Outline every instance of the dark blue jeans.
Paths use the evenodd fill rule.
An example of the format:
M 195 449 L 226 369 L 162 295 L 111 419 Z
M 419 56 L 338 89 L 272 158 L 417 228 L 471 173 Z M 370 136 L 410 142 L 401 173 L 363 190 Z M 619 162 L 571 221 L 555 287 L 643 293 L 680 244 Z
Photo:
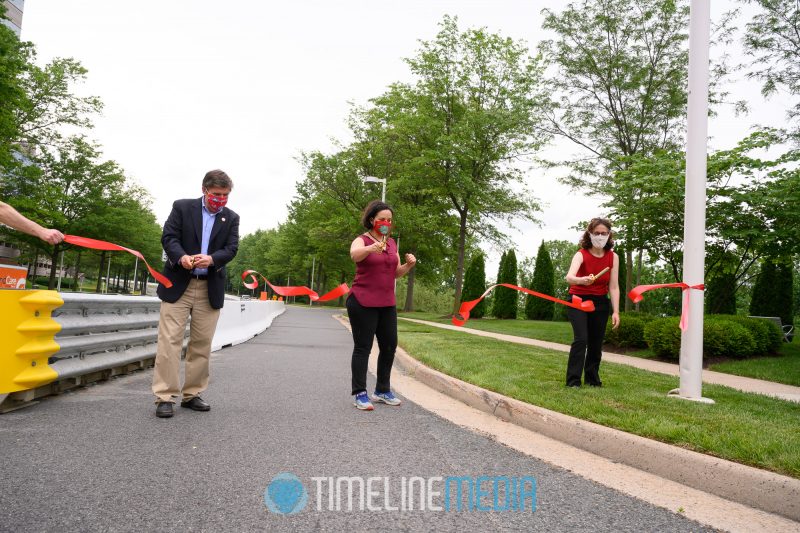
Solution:
M 351 365 L 352 375 L 352 394 L 366 391 L 367 385 L 366 381 L 369 356 L 373 343 L 373 339 L 377 337 L 379 352 L 377 367 L 376 393 L 390 392 L 390 377 L 397 344 L 397 310 L 395 306 L 383 307 L 363 307 L 351 293 L 346 300 L 346 305 L 354 342 Z
M 608 296 L 581 295 L 582 300 L 592 300 L 595 305 L 595 312 L 586 312 L 573 308 L 568 308 L 568 316 L 573 329 L 574 339 L 571 345 L 567 367 L 566 380 L 567 386 L 580 386 L 583 375 L 585 385 L 602 386 L 599 374 L 599 370 L 602 354 L 602 347 L 610 309 L 610 302 Z

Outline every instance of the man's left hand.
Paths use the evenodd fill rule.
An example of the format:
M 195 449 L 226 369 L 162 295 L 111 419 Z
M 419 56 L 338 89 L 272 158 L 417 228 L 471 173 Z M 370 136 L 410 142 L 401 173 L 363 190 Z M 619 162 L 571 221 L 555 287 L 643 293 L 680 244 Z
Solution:
M 213 260 L 211 256 L 202 254 L 197 254 L 193 256 L 194 261 L 193 266 L 195 268 L 207 268 L 213 264 Z

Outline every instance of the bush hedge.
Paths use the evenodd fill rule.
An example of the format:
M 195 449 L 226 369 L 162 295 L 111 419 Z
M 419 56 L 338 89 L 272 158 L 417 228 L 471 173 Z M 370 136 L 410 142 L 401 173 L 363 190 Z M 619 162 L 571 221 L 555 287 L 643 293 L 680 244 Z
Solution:
M 775 325 L 762 320 L 730 315 L 707 315 L 704 320 L 703 341 L 704 358 L 713 357 L 745 358 L 777 352 L 781 344 L 781 333 Z M 681 334 L 679 327 L 679 317 L 656 318 L 645 325 L 643 333 L 644 341 L 656 355 L 675 360 L 679 359 Z
M 652 315 L 641 313 L 630 313 L 622 312 L 620 315 L 620 324 L 617 329 L 613 329 L 610 319 L 607 324 L 605 336 L 605 342 L 617 347 L 626 348 L 646 348 L 647 344 L 644 338 L 644 331 L 645 325 L 654 319 Z

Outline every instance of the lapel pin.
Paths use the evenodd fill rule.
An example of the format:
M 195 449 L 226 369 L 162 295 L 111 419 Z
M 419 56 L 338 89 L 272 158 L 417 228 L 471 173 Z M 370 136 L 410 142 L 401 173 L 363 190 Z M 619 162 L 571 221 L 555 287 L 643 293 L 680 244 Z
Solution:
M 221 219 L 222 222 L 225 222 L 226 220 L 223 216 Z

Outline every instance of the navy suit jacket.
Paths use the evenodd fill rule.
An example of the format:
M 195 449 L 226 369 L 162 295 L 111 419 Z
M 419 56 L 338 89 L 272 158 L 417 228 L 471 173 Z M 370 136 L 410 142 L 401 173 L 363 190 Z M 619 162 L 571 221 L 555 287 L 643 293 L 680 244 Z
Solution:
M 171 212 L 164 225 L 161 242 L 168 259 L 164 267 L 163 274 L 174 284 L 170 289 L 159 283 L 157 294 L 162 301 L 174 303 L 183 295 L 191 278 L 191 271 L 182 267 L 179 260 L 185 255 L 193 255 L 201 253 L 202 234 L 202 198 L 175 201 Z M 239 215 L 224 206 L 216 216 L 211 233 L 207 253 L 213 258 L 213 264 L 208 269 L 208 295 L 211 307 L 215 309 L 222 309 L 224 302 L 224 292 L 226 281 L 226 264 L 234 258 L 238 249 L 238 241 Z

